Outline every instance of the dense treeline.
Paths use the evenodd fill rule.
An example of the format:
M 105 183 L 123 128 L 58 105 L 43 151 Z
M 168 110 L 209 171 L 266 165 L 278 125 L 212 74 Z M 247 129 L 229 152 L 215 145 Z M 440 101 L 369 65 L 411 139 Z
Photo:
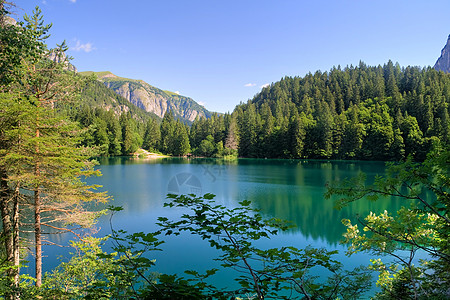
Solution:
M 231 119 L 230 114 L 222 115 L 214 114 L 209 119 L 197 118 L 190 127 L 178 119 L 169 111 L 160 122 L 159 118 L 149 117 L 143 118 L 132 111 L 123 111 L 107 110 L 101 106 L 89 105 L 84 102 L 76 109 L 65 110 L 72 120 L 79 122 L 81 127 L 85 128 L 82 139 L 82 145 L 90 147 L 97 147 L 99 155 L 106 156 L 129 155 L 141 147 L 147 150 L 178 156 L 184 156 L 188 154 L 210 157 L 221 157 L 225 155 L 236 154 L 237 146 L 229 143 L 224 146 L 227 140 Z M 97 94 L 96 100 L 105 103 Z
M 358 67 L 334 68 L 328 72 L 318 72 L 301 77 L 286 77 L 264 89 L 250 101 L 238 105 L 232 114 L 214 115 L 208 119 L 196 119 L 190 128 L 169 116 L 158 126 L 153 120 L 146 125 L 143 147 L 149 150 L 154 150 L 175 155 L 185 155 L 189 153 L 200 156 L 217 157 L 233 154 L 242 157 L 269 158 L 322 158 L 343 159 L 400 160 L 410 155 L 419 160 L 423 160 L 434 143 L 448 144 L 450 139 L 449 111 L 450 93 L 450 79 L 448 75 L 430 68 L 409 67 L 403 68 L 389 61 L 385 66 L 370 67 L 361 62 Z
M 102 107 L 108 110 L 114 110 L 115 113 L 119 115 L 124 112 L 129 112 L 133 115 L 135 119 L 141 122 L 144 122 L 150 118 L 157 118 L 159 117 L 155 114 L 144 110 L 132 103 L 120 95 L 116 93 L 111 89 L 107 87 L 101 82 L 97 80 L 92 80 L 87 83 L 80 96 L 83 104 L 94 107 Z M 75 108 L 72 104 L 71 109 Z M 88 77 L 85 75 L 88 78 L 95 78 L 93 77 Z
M 156 115 L 147 112 L 139 108 L 111 90 L 99 81 L 95 80 L 88 80 L 80 95 L 82 101 L 75 103 L 71 103 L 59 104 L 59 110 L 63 112 L 72 120 L 78 122 L 84 130 L 82 141 L 82 145 L 90 147 L 97 147 L 99 155 L 104 156 L 129 155 L 142 146 L 146 123 L 153 119 L 159 119 Z
M 136 151 L 142 144 L 142 138 L 144 125 L 141 121 L 137 121 L 130 112 L 124 112 L 118 116 L 111 110 L 108 111 L 100 107 L 93 108 L 87 105 L 82 105 L 79 109 L 72 112 L 71 118 L 79 123 L 84 130 L 82 137 L 82 145 L 90 147 L 97 147 L 99 155 L 105 156 L 128 155 Z
M 301 77 L 286 77 L 264 89 L 250 101 L 238 105 L 232 114 L 213 114 L 209 119 L 197 118 L 189 128 L 170 113 L 166 114 L 163 121 L 140 115 L 135 111 L 121 112 L 116 109 L 115 113 L 92 109 L 89 104 L 75 112 L 75 119 L 88 129 L 84 143 L 90 146 L 99 145 L 102 155 L 126 155 L 141 147 L 150 150 L 180 156 L 190 154 L 209 157 L 219 157 L 229 155 L 259 158 L 318 158 L 384 160 L 400 160 L 410 155 L 422 161 L 434 143 L 448 144 L 450 139 L 449 111 L 450 93 L 450 80 L 448 75 L 430 68 L 409 67 L 403 68 L 389 61 L 385 66 L 370 67 L 361 62 L 358 67 L 334 68 L 328 72 L 318 72 Z M 101 83 L 97 82 L 81 95 L 85 103 L 101 102 L 103 107 L 109 107 L 106 99 L 110 99 L 111 95 L 98 96 Z
M 430 68 L 407 67 L 401 68 L 390 61 L 383 66 L 370 67 L 361 62 L 358 67 L 334 68 L 329 72 L 318 72 L 302 77 L 286 77 L 264 89 L 249 102 L 238 106 L 233 113 L 237 121 L 239 136 L 239 155 L 245 157 L 302 158 L 318 158 L 396 160 L 412 155 L 418 159 L 424 159 L 433 141 L 445 144 L 449 143 L 450 133 L 448 105 L 450 101 L 450 79 L 448 75 Z

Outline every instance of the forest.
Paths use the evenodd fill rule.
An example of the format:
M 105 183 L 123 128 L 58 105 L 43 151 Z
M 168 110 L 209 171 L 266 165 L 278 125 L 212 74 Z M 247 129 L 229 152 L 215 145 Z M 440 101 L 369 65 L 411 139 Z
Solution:
M 301 77 L 285 78 L 265 89 L 250 101 L 237 107 L 234 112 L 240 134 L 239 145 L 239 155 L 245 157 L 318 158 L 380 160 L 400 160 L 410 155 L 419 160 L 423 160 L 434 143 L 448 144 L 450 135 L 448 109 L 450 88 L 448 75 L 430 68 L 407 67 L 402 69 L 390 61 L 382 66 L 370 67 L 361 62 L 358 67 L 334 68 L 327 72 L 318 72 Z
M 448 75 L 430 68 L 402 67 L 389 61 L 382 66 L 370 67 L 361 62 L 357 67 L 334 68 L 327 72 L 318 72 L 301 77 L 286 77 L 264 89 L 248 102 L 239 104 L 231 114 L 213 114 L 211 118 L 196 119 L 191 126 L 183 124 L 168 112 L 161 122 L 155 118 L 133 118 L 133 112 L 124 113 L 119 117 L 98 107 L 93 109 L 91 105 L 83 105 L 71 118 L 89 129 L 85 136 L 84 145 L 99 147 L 102 155 L 128 155 L 139 147 L 177 156 L 190 154 L 207 157 L 219 157 L 231 155 L 247 158 L 334 159 L 387 160 L 399 161 L 409 156 L 422 161 L 435 143 L 447 145 L 450 139 L 449 113 L 450 89 L 450 80 Z M 82 95 L 86 96 L 91 90 L 85 89 Z M 96 101 L 101 101 L 97 94 Z
M 448 107 L 450 96 L 449 75 L 429 68 L 401 67 L 389 61 L 384 66 L 370 67 L 361 62 L 358 67 L 334 68 L 328 72 L 318 72 L 301 77 L 286 77 L 266 88 L 246 103 L 242 103 L 230 114 L 214 114 L 208 119 L 196 119 L 190 127 L 167 112 L 161 121 L 130 107 L 118 115 L 117 111 L 94 108 L 82 100 L 106 102 L 115 97 L 92 78 L 80 76 L 68 69 L 67 45 L 64 41 L 51 50 L 46 43 L 52 25 L 46 24 L 39 8 L 15 25 L 7 20 L 12 3 L 0 0 L 0 205 L 1 226 L 0 247 L 0 299 L 360 299 L 374 282 L 371 271 L 379 272 L 375 299 L 448 299 L 450 295 L 450 214 L 450 164 Z M 305 158 L 393 160 L 384 176 L 378 176 L 372 184 L 367 183 L 364 176 L 328 184 L 325 197 L 332 199 L 338 209 L 356 201 L 374 201 L 383 196 L 396 197 L 405 203 L 399 211 L 361 217 L 356 225 L 349 220 L 342 220 L 348 230 L 343 234 L 349 255 L 363 250 L 374 255 L 370 266 L 347 270 L 335 258 L 336 251 L 308 247 L 300 249 L 287 245 L 279 248 L 258 249 L 258 240 L 270 238 L 291 228 L 289 222 L 265 216 L 247 200 L 240 201 L 237 207 L 229 208 L 215 202 L 214 195 L 167 195 L 166 208 L 183 208 L 189 212 L 174 221 L 161 216 L 158 220 L 159 231 L 129 233 L 120 229 L 103 238 L 79 234 L 79 229 L 90 229 L 100 215 L 121 213 L 122 207 L 107 206 L 105 210 L 91 210 L 98 205 L 108 205 L 109 196 L 95 185 L 86 184 L 87 177 L 100 175 L 93 157 L 111 155 L 128 155 L 140 147 L 177 156 L 189 154 L 210 157 L 234 156 L 260 158 Z M 241 275 L 235 279 L 238 288 L 226 290 L 218 288 L 207 280 L 220 270 L 214 268 L 201 272 L 189 270 L 183 276 L 153 273 L 152 251 L 158 251 L 166 236 L 177 236 L 183 232 L 197 235 L 217 250 L 221 269 L 239 269 Z M 69 232 L 78 238 L 71 242 L 75 254 L 44 275 L 42 246 L 50 242 L 46 234 Z M 34 275 L 22 273 L 30 251 L 35 265 Z M 428 256 L 416 264 L 413 258 L 419 250 Z M 329 276 L 325 279 L 315 276 L 316 269 L 324 269 Z M 109 238 L 114 249 L 106 251 L 102 247 Z M 380 255 L 394 258 L 386 261 L 379 259 Z M 51 52 L 57 59 L 48 59 Z

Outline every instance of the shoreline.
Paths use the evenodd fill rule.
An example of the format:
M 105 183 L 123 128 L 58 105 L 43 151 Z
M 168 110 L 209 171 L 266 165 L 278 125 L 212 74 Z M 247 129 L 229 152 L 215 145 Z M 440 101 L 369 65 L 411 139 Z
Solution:
M 133 152 L 133 156 L 138 159 L 150 159 L 165 158 L 172 157 L 164 154 L 153 153 L 143 149 L 138 149 L 134 154 Z

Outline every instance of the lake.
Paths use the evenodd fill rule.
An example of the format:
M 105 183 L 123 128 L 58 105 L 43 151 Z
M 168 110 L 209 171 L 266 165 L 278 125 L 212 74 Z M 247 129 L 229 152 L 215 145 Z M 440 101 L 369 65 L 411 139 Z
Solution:
M 112 222 L 115 229 L 122 229 L 131 233 L 140 231 L 149 232 L 156 230 L 155 220 L 160 216 L 176 218 L 183 212 L 179 209 L 163 208 L 166 194 L 170 193 L 202 195 L 206 193 L 216 194 L 216 201 L 229 207 L 235 207 L 239 201 L 250 200 L 253 206 L 260 209 L 263 215 L 285 219 L 294 222 L 298 227 L 269 240 L 262 242 L 271 247 L 291 245 L 300 248 L 310 245 L 314 247 L 325 247 L 329 250 L 339 250 L 339 259 L 349 268 L 369 263 L 369 255 L 360 253 L 349 258 L 344 255 L 346 247 L 339 243 L 346 228 L 339 222 L 344 218 L 354 219 L 357 214 L 364 216 L 371 211 L 379 213 L 385 210 L 393 211 L 399 209 L 399 203 L 388 199 L 371 202 L 360 201 L 340 211 L 333 209 L 333 201 L 324 199 L 325 186 L 327 182 L 353 177 L 362 172 L 366 173 L 369 179 L 385 173 L 384 162 L 338 161 L 246 159 L 232 160 L 167 158 L 150 160 L 117 157 L 115 158 L 102 158 L 98 167 L 104 176 L 96 178 L 89 178 L 89 183 L 98 183 L 114 198 L 113 205 L 121 206 L 125 209 L 115 215 Z M 158 261 L 154 271 L 166 273 L 179 273 L 187 269 L 205 270 L 211 267 L 213 258 L 217 256 L 217 252 L 209 248 L 208 244 L 191 235 L 184 235 L 178 238 L 171 238 L 162 247 L 164 251 L 151 254 Z M 44 250 L 44 268 L 48 270 L 58 265 L 57 255 L 66 256 L 69 249 L 46 246 Z M 97 236 L 101 236 L 111 233 L 108 216 L 99 219 Z M 67 244 L 70 236 L 55 236 L 58 242 Z M 30 273 L 35 274 L 31 268 Z

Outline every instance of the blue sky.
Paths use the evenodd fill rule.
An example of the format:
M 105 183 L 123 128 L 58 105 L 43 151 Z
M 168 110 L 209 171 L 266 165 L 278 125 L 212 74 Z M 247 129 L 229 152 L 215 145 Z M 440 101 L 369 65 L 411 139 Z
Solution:
M 360 59 L 369 65 L 385 64 L 389 59 L 403 66 L 433 66 L 450 33 L 450 1 L 446 0 L 313 0 L 238 0 L 217 1 L 213 0 L 130 0 L 126 1 L 110 0 L 16 0 L 18 19 L 25 13 L 31 14 L 36 4 L 42 9 L 46 22 L 53 25 L 48 43 L 51 47 L 65 39 L 70 47 L 69 54 L 74 57 L 73 64 L 81 71 L 110 71 L 119 76 L 143 80 L 156 87 L 189 96 L 210 110 L 221 112 L 232 111 L 236 105 L 253 97 L 265 85 L 276 81 L 285 76 L 301 76 L 317 70 L 328 71 L 334 66 L 358 65 Z

